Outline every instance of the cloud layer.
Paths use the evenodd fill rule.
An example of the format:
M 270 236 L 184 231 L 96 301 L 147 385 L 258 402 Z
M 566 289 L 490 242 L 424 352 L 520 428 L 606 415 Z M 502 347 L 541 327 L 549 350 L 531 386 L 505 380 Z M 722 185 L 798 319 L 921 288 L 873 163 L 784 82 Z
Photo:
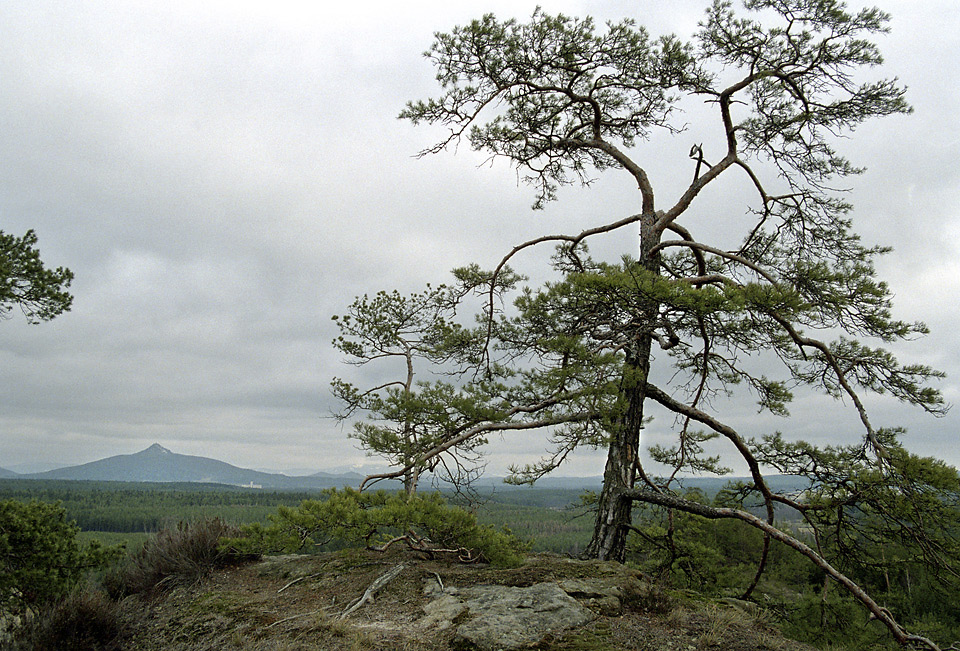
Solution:
M 149 3 L 12 0 L 0 4 L 0 229 L 17 234 L 34 228 L 45 263 L 74 270 L 74 311 L 35 328 L 16 318 L 0 323 L 0 467 L 43 462 L 70 464 L 140 450 L 156 441 L 177 452 L 212 456 L 237 465 L 268 468 L 344 466 L 365 460 L 330 418 L 329 380 L 347 373 L 329 342 L 335 334 L 331 321 L 358 294 L 444 282 L 449 268 L 474 261 L 490 266 L 515 243 L 544 232 L 575 231 L 602 218 L 635 212 L 635 190 L 609 173 L 592 189 L 571 189 L 542 213 L 531 214 L 532 194 L 504 164 L 487 165 L 467 147 L 419 161 L 413 156 L 440 134 L 395 120 L 405 101 L 434 94 L 433 72 L 420 55 L 437 32 L 494 10 L 500 16 L 528 17 L 536 3 L 386 3 L 319 10 L 319 3 L 269 2 Z M 928 321 L 934 334 L 897 352 L 948 371 L 945 394 L 956 403 L 960 352 L 956 337 L 960 214 L 958 72 L 946 63 L 960 56 L 957 30 L 945 30 L 942 18 L 953 13 L 947 2 L 910 3 L 900 0 L 886 6 L 894 15 L 892 35 L 881 40 L 890 73 L 910 86 L 915 115 L 881 121 L 857 132 L 844 151 L 871 170 L 855 182 L 856 226 L 867 240 L 892 244 L 897 250 L 882 263 L 904 316 Z M 879 399 L 874 407 L 886 424 L 908 425 L 914 449 L 960 463 L 955 447 L 956 414 L 939 421 Z M 702 3 L 686 0 L 636 18 L 656 32 L 693 33 Z M 614 19 L 636 12 L 636 2 L 546 2 L 544 10 Z M 506 438 L 491 445 L 491 470 L 542 451 L 542 439 Z M 807 438 L 832 438 L 816 401 L 797 405 L 798 427 Z M 677 169 L 656 141 L 650 175 L 666 184 Z M 623 233 L 604 242 L 611 255 L 629 248 L 634 234 Z M 734 420 L 745 428 L 757 423 L 750 406 L 735 406 Z M 599 474 L 595 459 L 586 454 L 569 472 Z M 850 413 L 829 425 L 854 433 L 856 420 Z M 523 262 L 537 270 L 549 253 L 542 250 Z M 682 161 L 691 140 L 671 144 Z

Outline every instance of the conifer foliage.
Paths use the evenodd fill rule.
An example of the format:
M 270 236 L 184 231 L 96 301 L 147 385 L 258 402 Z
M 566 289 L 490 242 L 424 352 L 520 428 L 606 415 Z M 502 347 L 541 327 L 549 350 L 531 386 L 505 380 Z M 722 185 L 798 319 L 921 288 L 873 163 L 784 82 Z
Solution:
M 34 231 L 28 230 L 22 238 L 0 232 L 0 318 L 8 316 L 14 306 L 19 307 L 29 322 L 34 324 L 49 320 L 70 309 L 73 298 L 67 291 L 73 279 L 73 273 L 67 268 L 48 269 L 44 266 L 36 249 L 37 237 Z
M 76 539 L 79 528 L 67 519 L 65 511 L 60 505 L 36 501 L 24 502 L 10 499 L 0 502 L 0 620 L 7 615 L 18 616 L 46 605 L 61 597 L 80 581 L 88 570 L 104 568 L 119 556 L 120 549 L 103 547 L 95 542 L 82 548 Z

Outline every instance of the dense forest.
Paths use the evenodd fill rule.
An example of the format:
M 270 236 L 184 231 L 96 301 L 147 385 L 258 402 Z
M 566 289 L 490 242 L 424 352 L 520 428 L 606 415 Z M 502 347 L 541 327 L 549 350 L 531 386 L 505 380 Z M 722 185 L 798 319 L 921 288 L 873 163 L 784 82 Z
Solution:
M 134 533 L 153 533 L 183 521 L 217 518 L 231 524 L 263 522 L 281 506 L 295 506 L 304 500 L 318 498 L 318 491 L 268 491 L 213 484 L 173 484 L 80 481 L 0 480 L 0 501 L 10 499 L 59 502 L 73 521 L 85 532 Z M 588 539 L 592 523 L 585 518 L 575 516 L 580 512 L 564 508 L 578 500 L 579 492 L 571 489 L 535 489 L 529 490 L 486 491 L 477 496 L 478 501 L 470 506 L 482 523 L 509 527 L 519 537 L 533 541 L 534 550 L 576 554 Z M 112 542 L 116 537 L 104 537 Z
M 0 499 L 38 500 L 46 502 L 59 502 L 82 530 L 122 533 L 151 533 L 181 521 L 191 521 L 203 518 L 220 518 L 227 522 L 239 524 L 263 520 L 280 505 L 294 505 L 317 493 L 250 490 L 217 484 L 161 484 L 149 483 L 25 480 L 0 480 Z

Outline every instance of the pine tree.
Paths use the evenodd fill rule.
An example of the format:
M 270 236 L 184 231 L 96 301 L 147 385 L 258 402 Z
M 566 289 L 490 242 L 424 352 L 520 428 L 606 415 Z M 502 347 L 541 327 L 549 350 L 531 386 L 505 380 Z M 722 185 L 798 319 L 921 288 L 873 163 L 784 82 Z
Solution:
M 819 538 L 865 507 L 879 527 L 869 538 L 896 535 L 913 543 L 944 576 L 958 577 L 956 531 L 921 518 L 921 506 L 954 507 L 957 471 L 931 459 L 918 459 L 900 446 L 898 429 L 874 426 L 861 396 L 884 393 L 939 416 L 946 411 L 941 395 L 928 384 L 943 375 L 926 365 L 903 365 L 883 346 L 925 334 L 926 326 L 892 318 L 890 288 L 875 276 L 875 260 L 890 249 L 865 245 L 852 229 L 851 209 L 837 185 L 863 171 L 837 152 L 837 142 L 871 118 L 911 111 L 896 79 L 862 80 L 883 60 L 871 36 L 885 32 L 889 16 L 874 8 L 851 13 L 838 0 L 747 0 L 743 17 L 725 0 L 714 0 L 692 44 L 669 35 L 655 39 L 629 19 L 597 28 L 593 21 L 537 12 L 525 23 L 488 16 L 438 36 L 426 55 L 435 64 L 441 95 L 408 104 L 401 118 L 447 127 L 447 135 L 421 154 L 436 154 L 466 138 L 474 149 L 510 161 L 536 190 L 535 209 L 557 199 L 560 186 L 590 183 L 598 173 L 628 174 L 639 191 L 637 213 L 603 218 L 577 234 L 547 235 L 516 245 L 490 273 L 475 267 L 457 271 L 460 296 L 490 285 L 477 328 L 457 327 L 437 343 L 467 376 L 487 383 L 471 408 L 481 419 L 441 431 L 400 473 L 494 430 L 550 428 L 554 448 L 541 463 L 515 469 L 515 481 L 532 481 L 550 471 L 579 446 L 605 446 L 607 457 L 589 557 L 623 561 L 635 500 L 705 517 L 735 519 L 764 531 L 766 544 L 775 539 L 801 552 L 863 603 L 903 643 L 936 644 L 905 632 L 891 615 L 834 565 L 864 550 L 862 537 L 849 537 L 847 546 L 810 546 L 773 525 L 776 504 L 800 510 Z M 761 410 L 784 417 L 795 391 L 819 393 L 850 403 L 862 423 L 862 439 L 857 444 L 823 449 L 773 433 L 750 437 L 727 425 L 710 400 L 746 388 L 756 396 Z M 705 454 L 704 443 L 718 436 L 751 474 L 740 495 L 758 497 L 767 514 L 760 519 L 738 504 L 721 507 L 686 500 L 671 488 L 677 472 L 721 472 L 721 458 Z M 728 177 L 740 177 L 752 190 L 744 206 L 747 219 L 714 214 L 740 236 L 734 249 L 696 238 L 697 220 L 704 219 L 703 191 Z M 678 194 L 663 199 L 647 173 L 662 153 L 641 146 L 654 131 L 665 131 L 689 155 L 690 181 Z M 555 281 L 521 291 L 511 311 L 496 297 L 519 283 L 507 264 L 523 250 L 546 243 L 557 244 Z M 675 421 L 675 445 L 650 451 L 672 471 L 659 480 L 646 471 L 640 459 L 640 436 L 653 404 Z M 585 246 L 593 237 L 630 227 L 639 229 L 639 247 L 613 262 L 592 260 Z M 719 139 L 711 142 L 686 142 L 679 107 L 689 100 L 709 103 Z M 773 491 L 762 473 L 769 468 L 808 477 L 812 488 L 802 497 Z

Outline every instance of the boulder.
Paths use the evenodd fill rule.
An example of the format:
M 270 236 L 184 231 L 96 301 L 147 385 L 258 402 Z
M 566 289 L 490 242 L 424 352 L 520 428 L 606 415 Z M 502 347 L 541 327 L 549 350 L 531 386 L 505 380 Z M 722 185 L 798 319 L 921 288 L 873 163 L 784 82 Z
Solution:
M 442 630 L 452 627 L 454 622 L 467 612 L 468 606 L 457 597 L 451 594 L 444 594 L 424 606 L 425 616 L 419 620 L 419 624 L 424 627 L 436 627 Z
M 558 582 L 559 587 L 569 595 L 600 614 L 606 616 L 620 616 L 623 612 L 623 601 L 624 593 L 621 586 L 607 582 L 590 581 L 579 579 L 566 579 Z
M 451 591 L 447 590 L 424 607 L 426 614 L 420 621 L 420 625 L 444 628 L 457 625 L 452 645 L 458 649 L 484 651 L 507 651 L 531 647 L 543 639 L 545 635 L 584 625 L 596 618 L 596 614 L 571 597 L 557 583 L 542 583 L 527 587 L 516 587 L 493 585 L 482 585 Z

